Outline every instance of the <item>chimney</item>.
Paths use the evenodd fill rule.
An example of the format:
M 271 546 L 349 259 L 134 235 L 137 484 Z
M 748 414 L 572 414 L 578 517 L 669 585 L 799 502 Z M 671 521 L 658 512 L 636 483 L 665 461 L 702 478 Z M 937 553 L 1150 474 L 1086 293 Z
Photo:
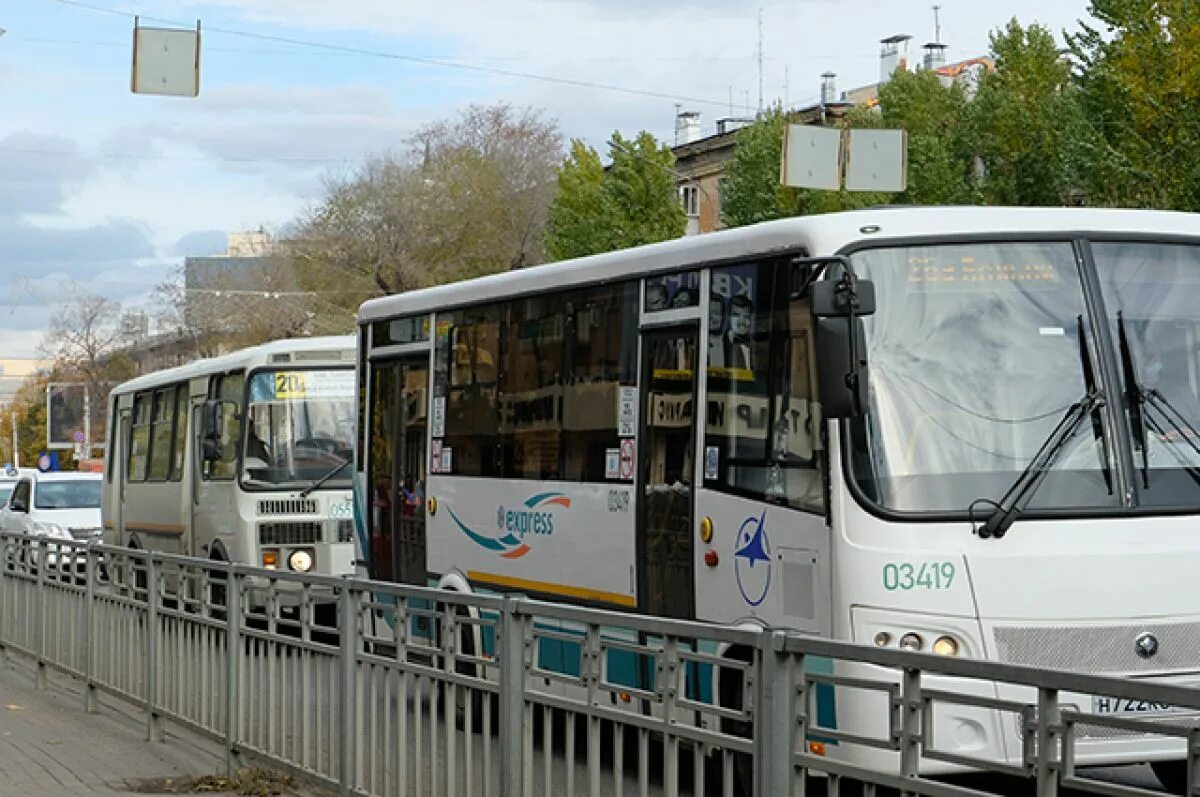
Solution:
M 822 105 L 829 105 L 837 101 L 836 80 L 836 73 L 831 71 L 827 71 L 821 75 L 820 96 Z
M 678 146 L 696 141 L 700 138 L 700 112 L 684 111 L 677 113 L 675 129 L 675 145 Z
M 904 34 L 897 34 L 881 40 L 880 67 L 880 83 L 886 83 L 896 69 L 908 70 L 909 44 L 912 36 Z
M 932 42 L 924 45 L 924 57 L 923 68 L 930 71 L 935 70 L 945 65 L 947 45 L 939 42 Z

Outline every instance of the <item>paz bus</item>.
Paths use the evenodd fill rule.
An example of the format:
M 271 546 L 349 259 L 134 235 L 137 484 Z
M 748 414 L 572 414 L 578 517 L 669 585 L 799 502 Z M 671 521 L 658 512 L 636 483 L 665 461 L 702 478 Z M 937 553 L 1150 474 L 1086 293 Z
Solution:
M 108 544 L 249 564 L 274 569 L 337 575 L 353 572 L 353 518 L 350 465 L 354 443 L 355 339 L 351 336 L 280 340 L 141 376 L 115 387 L 110 396 L 110 424 L 102 501 L 104 536 Z
M 368 301 L 360 308 L 360 445 L 355 477 L 363 547 L 371 578 L 460 590 L 516 591 L 549 599 L 703 621 L 789 629 L 869 645 L 1100 674 L 1189 681 L 1200 675 L 1200 609 L 1193 583 L 1200 566 L 1200 434 L 1200 219 L 1193 215 L 1143 211 L 945 207 L 877 209 L 783 220 L 516 271 Z M 950 706 L 937 710 L 947 749 L 1010 763 L 1021 759 L 1021 731 L 1013 716 L 986 708 Z M 1185 750 L 1168 739 L 1109 734 L 1076 740 L 1079 765 L 1147 761 L 1171 788 L 1183 783 Z M 888 712 L 838 688 L 817 694 L 822 724 L 885 738 Z M 1169 712 L 1171 707 L 1079 697 L 1094 713 Z M 887 751 L 855 750 L 865 764 L 884 766 Z M 872 674 L 862 663 L 839 675 Z M 955 688 L 931 676 L 928 688 Z

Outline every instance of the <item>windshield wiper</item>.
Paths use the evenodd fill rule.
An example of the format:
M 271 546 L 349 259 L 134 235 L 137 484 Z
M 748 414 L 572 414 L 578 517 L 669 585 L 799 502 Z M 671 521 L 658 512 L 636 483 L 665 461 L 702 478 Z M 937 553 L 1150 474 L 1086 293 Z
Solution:
M 981 538 L 1002 538 L 1022 511 L 1028 499 L 1055 462 L 1082 423 L 1103 404 L 1103 392 L 1093 387 L 1077 402 L 1070 407 L 1026 467 L 998 503 L 980 499 L 972 503 L 971 512 L 977 503 L 990 503 L 995 510 L 982 525 L 973 530 Z
M 1167 443 L 1167 433 L 1159 422 L 1151 418 L 1147 410 L 1155 409 L 1180 439 L 1184 439 L 1196 454 L 1200 456 L 1200 447 L 1196 442 L 1200 434 L 1182 413 L 1157 388 L 1145 389 L 1139 382 L 1122 312 L 1117 311 L 1118 339 L 1131 421 L 1135 437 L 1140 447 L 1143 489 L 1149 489 L 1149 472 L 1147 427 Z M 1185 471 L 1196 483 L 1200 485 L 1200 470 L 1186 462 L 1173 445 L 1170 450 Z
M 323 485 L 335 476 L 352 462 L 352 457 L 346 457 L 332 470 L 315 481 L 297 495 L 300 498 L 304 498 Z
M 1141 455 L 1141 470 L 1143 489 L 1149 489 L 1149 473 L 1147 427 L 1147 419 L 1144 411 L 1146 396 L 1138 380 L 1122 312 L 1118 310 L 1117 317 L 1119 351 L 1122 364 L 1122 370 L 1126 388 L 1126 397 L 1133 433 Z

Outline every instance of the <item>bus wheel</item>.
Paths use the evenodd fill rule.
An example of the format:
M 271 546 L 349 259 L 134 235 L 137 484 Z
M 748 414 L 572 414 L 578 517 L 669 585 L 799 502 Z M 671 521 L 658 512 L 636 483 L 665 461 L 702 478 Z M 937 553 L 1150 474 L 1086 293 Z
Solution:
M 208 599 L 211 615 L 214 619 L 222 621 L 226 620 L 227 592 L 226 574 L 222 570 L 215 568 L 209 571 L 209 594 Z M 223 564 L 225 560 L 219 552 L 214 550 L 210 558 L 210 562 Z
M 708 769 L 717 793 L 721 793 L 726 763 L 733 768 L 733 793 L 739 797 L 748 797 L 753 794 L 754 766 L 753 756 L 745 753 L 732 753 L 727 755 L 717 750 L 708 760 Z M 744 684 L 740 668 L 721 667 L 718 671 L 718 699 L 720 707 L 738 710 L 745 706 L 743 690 Z M 721 721 L 721 730 L 724 735 L 753 739 L 753 722 L 748 720 L 723 719 Z M 753 659 L 751 651 L 739 648 L 732 648 L 725 657 L 734 661 L 750 663 Z
M 1187 784 L 1187 772 L 1186 761 L 1179 760 L 1175 761 L 1163 761 L 1151 763 L 1151 768 L 1168 794 L 1184 794 Z
M 461 687 L 455 691 L 455 710 L 458 726 L 473 732 L 498 729 L 499 712 L 498 699 L 488 693 L 476 688 Z M 458 625 L 459 635 L 457 649 L 459 656 L 475 657 L 479 654 L 474 624 L 463 622 Z M 454 670 L 456 674 L 472 678 L 480 677 L 479 665 L 471 661 L 464 661 L 460 658 L 455 661 Z M 494 700 L 491 710 L 491 729 L 487 729 L 484 722 L 484 700 Z M 456 606 L 453 610 L 457 618 L 461 620 L 469 618 L 469 611 L 464 606 Z M 443 604 L 438 606 L 439 617 L 451 608 Z M 447 687 L 444 683 L 439 701 L 444 704 L 444 693 Z M 469 729 L 467 725 L 467 712 L 469 702 L 471 719 Z M 439 667 L 444 668 L 446 663 L 439 658 Z

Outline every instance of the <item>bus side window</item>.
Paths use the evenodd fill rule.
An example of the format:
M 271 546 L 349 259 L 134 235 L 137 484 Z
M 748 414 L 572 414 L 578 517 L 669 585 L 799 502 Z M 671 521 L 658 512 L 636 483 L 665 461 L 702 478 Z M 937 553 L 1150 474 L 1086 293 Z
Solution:
M 133 412 L 128 453 L 127 468 L 127 480 L 131 482 L 144 481 L 146 477 L 149 450 L 151 401 L 152 393 L 139 393 L 134 396 Z
M 708 316 L 707 408 L 705 442 L 705 487 L 817 512 L 823 511 L 824 496 L 818 457 L 820 424 L 813 398 L 811 326 L 807 297 L 790 298 L 790 264 L 765 260 L 713 269 Z
M 174 438 L 172 458 L 169 476 L 170 481 L 179 481 L 182 477 L 185 450 L 187 441 L 189 384 L 185 382 L 176 387 L 174 414 Z
M 209 463 L 205 473 L 205 478 L 211 480 L 233 479 L 237 464 L 237 449 L 241 436 L 241 408 L 244 390 L 244 373 L 226 374 L 219 378 L 212 397 L 222 400 L 223 426 L 222 435 L 218 443 L 220 454 L 218 459 Z

